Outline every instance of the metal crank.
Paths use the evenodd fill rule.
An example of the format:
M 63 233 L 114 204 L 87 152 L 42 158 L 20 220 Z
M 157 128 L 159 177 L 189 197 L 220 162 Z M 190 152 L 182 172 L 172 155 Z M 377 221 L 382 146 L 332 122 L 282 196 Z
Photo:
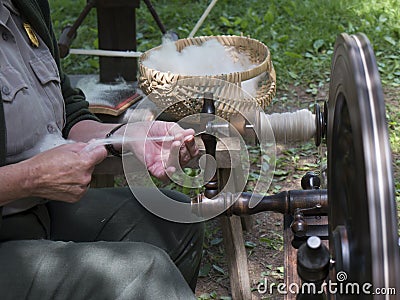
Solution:
M 308 174 L 303 179 L 302 185 L 305 190 L 286 191 L 273 196 L 262 196 L 249 193 L 219 193 L 209 197 L 203 194 L 192 200 L 193 211 L 199 215 L 206 215 L 213 211 L 224 211 L 228 215 L 245 215 L 254 214 L 264 211 L 272 211 L 293 216 L 292 229 L 295 236 L 303 239 L 298 256 L 297 269 L 302 280 L 306 282 L 314 282 L 321 286 L 323 282 L 333 284 L 337 290 L 325 289 L 326 295 L 331 299 L 400 299 L 392 294 L 400 294 L 400 253 L 390 147 L 385 115 L 385 105 L 377 66 L 372 48 L 366 36 L 362 34 L 352 35 L 342 34 L 337 37 L 332 63 L 329 99 L 323 112 L 316 105 L 315 141 L 318 146 L 326 136 L 328 157 L 328 184 L 326 190 L 319 189 L 318 180 L 315 176 Z M 328 226 L 324 234 L 311 234 L 329 239 L 329 252 L 323 247 L 323 243 L 316 237 L 311 238 L 305 217 L 310 216 L 328 216 Z M 325 263 L 328 255 L 328 263 L 313 265 L 313 258 L 320 255 Z M 253 207 L 249 206 L 251 197 L 258 197 L 260 201 Z M 318 299 L 311 295 L 300 295 L 304 299 Z M 243 122 L 234 127 L 247 130 Z M 315 273 L 319 275 L 318 280 L 313 281 Z M 378 290 L 386 293 L 377 294 Z

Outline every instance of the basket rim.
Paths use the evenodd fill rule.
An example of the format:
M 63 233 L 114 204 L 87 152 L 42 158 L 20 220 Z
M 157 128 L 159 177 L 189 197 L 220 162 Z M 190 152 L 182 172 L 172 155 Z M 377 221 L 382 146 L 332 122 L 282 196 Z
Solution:
M 213 77 L 221 79 L 228 79 L 229 77 L 238 78 L 240 82 L 253 78 L 265 72 L 270 72 L 273 68 L 271 58 L 271 54 L 269 48 L 265 44 L 258 40 L 250 37 L 245 36 L 229 35 L 216 35 L 214 36 L 202 36 L 190 38 L 186 38 L 180 39 L 174 42 L 176 47 L 178 43 L 183 43 L 186 41 L 195 41 L 201 44 L 208 40 L 215 39 L 225 39 L 245 40 L 257 45 L 265 49 L 266 54 L 263 60 L 258 64 L 255 67 L 242 71 L 227 73 L 223 73 L 211 75 L 184 75 L 176 73 L 169 71 L 162 71 L 151 68 L 144 65 L 143 62 L 152 51 L 156 51 L 160 49 L 162 45 L 157 46 L 142 53 L 138 60 L 139 68 L 143 68 L 143 70 L 151 73 L 152 74 L 167 74 L 169 78 L 182 79 L 200 77 Z M 191 45 L 185 45 L 182 49 L 186 47 Z M 223 46 L 227 46 L 226 44 L 222 44 Z M 236 46 L 234 45 L 227 45 L 230 46 Z M 141 72 L 142 74 L 147 72 Z

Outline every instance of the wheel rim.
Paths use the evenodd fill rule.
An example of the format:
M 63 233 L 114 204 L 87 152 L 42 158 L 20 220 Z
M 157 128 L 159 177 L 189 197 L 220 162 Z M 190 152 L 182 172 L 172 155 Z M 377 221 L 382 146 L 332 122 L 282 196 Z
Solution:
M 328 187 L 330 243 L 331 255 L 335 262 L 331 275 L 331 280 L 336 281 L 337 273 L 344 271 L 348 276 L 347 281 L 361 284 L 370 283 L 376 288 L 398 288 L 400 278 L 395 274 L 399 269 L 399 253 L 395 201 L 390 148 L 385 117 L 385 107 L 379 75 L 373 51 L 367 38 L 361 34 L 351 36 L 343 34 L 337 38 L 332 66 L 328 111 L 327 141 L 328 145 Z

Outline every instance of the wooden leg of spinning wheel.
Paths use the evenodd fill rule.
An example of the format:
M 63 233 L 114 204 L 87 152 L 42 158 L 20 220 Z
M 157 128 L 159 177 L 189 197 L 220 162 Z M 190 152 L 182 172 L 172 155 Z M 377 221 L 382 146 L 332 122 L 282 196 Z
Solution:
M 227 261 L 230 279 L 232 299 L 239 300 L 251 300 L 251 292 L 248 268 L 247 254 L 245 249 L 241 222 L 240 217 L 236 216 L 226 217 L 228 216 L 222 216 L 220 218 Z
M 228 217 L 223 215 L 220 219 L 228 267 L 231 287 L 232 299 L 239 300 L 251 300 L 251 291 L 248 267 L 247 255 L 244 242 L 243 233 L 242 221 L 241 217 L 235 216 Z M 244 179 L 239 177 L 241 173 L 234 169 L 236 168 L 227 169 L 222 168 L 218 170 L 220 187 L 226 186 L 225 185 L 231 175 L 235 176 L 234 177 L 235 184 L 237 184 Z
M 243 230 L 247 232 L 251 232 L 253 228 L 253 216 L 249 215 L 251 216 L 243 216 L 239 218 L 241 218 L 241 222 Z
M 298 276 L 297 269 L 297 250 L 291 244 L 294 236 L 292 231 L 290 227 L 292 220 L 292 216 L 285 214 L 284 217 L 284 258 L 285 274 L 284 283 L 288 286 L 291 284 L 298 284 L 299 287 L 301 282 Z M 297 295 L 292 293 L 288 293 L 284 295 L 284 300 L 295 300 Z

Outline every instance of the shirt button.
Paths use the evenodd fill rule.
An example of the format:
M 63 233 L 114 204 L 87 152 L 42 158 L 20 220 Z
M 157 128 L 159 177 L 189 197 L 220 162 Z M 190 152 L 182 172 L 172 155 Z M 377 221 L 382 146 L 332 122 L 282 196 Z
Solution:
M 10 94 L 10 90 L 8 86 L 3 86 L 2 89 L 2 93 L 6 95 L 9 95 Z
M 53 125 L 49 124 L 48 123 L 47 128 L 48 132 L 51 134 L 52 134 L 56 132 L 56 129 Z
M 7 32 L 3 32 L 2 35 L 2 37 L 4 41 L 8 41 L 9 37 L 8 33 Z

